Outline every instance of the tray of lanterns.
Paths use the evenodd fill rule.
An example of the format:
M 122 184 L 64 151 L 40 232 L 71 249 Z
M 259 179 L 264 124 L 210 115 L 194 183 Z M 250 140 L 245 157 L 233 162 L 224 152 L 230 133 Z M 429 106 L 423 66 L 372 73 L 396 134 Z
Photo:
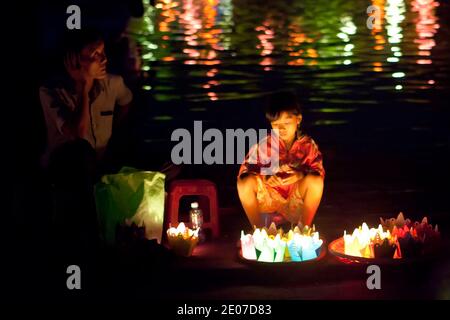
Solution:
M 380 218 L 380 223 L 378 228 L 371 228 L 365 223 L 355 229 L 352 234 L 347 234 L 345 230 L 343 237 L 337 239 L 331 242 L 328 247 L 329 252 L 344 262 L 371 263 L 399 263 L 427 258 L 436 256 L 440 252 L 441 242 L 437 224 L 434 228 L 428 221 L 426 217 L 420 222 L 413 222 L 409 219 L 405 219 L 402 212 L 397 218 L 385 219 Z
M 239 257 L 241 261 L 254 265 L 283 265 L 288 266 L 295 265 L 299 263 L 310 263 L 322 259 L 326 254 L 326 248 L 324 239 L 320 238 L 319 232 L 315 230 L 315 226 L 312 227 L 299 225 L 285 233 L 282 228 L 277 229 L 273 222 L 269 228 L 255 228 L 252 234 L 245 234 L 241 230 Z

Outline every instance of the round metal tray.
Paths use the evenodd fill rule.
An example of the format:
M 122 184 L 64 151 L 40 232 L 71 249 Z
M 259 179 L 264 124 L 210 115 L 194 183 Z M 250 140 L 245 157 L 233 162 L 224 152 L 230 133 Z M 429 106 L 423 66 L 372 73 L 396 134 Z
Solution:
M 351 263 L 374 264 L 399 264 L 415 262 L 421 262 L 434 259 L 438 257 L 439 250 L 436 250 L 436 254 L 431 254 L 423 255 L 416 257 L 395 259 L 393 258 L 369 258 L 353 256 L 345 254 L 344 245 L 344 241 L 343 236 L 331 242 L 328 247 L 328 251 L 339 260 L 344 263 Z

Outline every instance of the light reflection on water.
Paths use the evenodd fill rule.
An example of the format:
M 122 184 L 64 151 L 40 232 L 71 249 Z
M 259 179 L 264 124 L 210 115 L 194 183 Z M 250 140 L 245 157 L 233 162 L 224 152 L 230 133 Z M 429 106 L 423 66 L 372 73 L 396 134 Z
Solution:
M 402 94 L 406 98 L 418 89 L 439 89 L 445 73 L 435 71 L 448 68 L 448 59 L 441 54 L 447 50 L 445 42 L 437 53 L 433 52 L 438 45 L 436 35 L 441 27 L 436 12 L 439 2 L 435 0 L 362 0 L 358 1 L 334 0 L 278 1 L 269 2 L 254 0 L 159 0 L 154 8 L 148 7 L 144 18 L 131 24 L 130 31 L 142 51 L 142 73 L 155 70 L 155 78 L 149 77 L 145 89 L 152 91 L 157 100 L 164 101 L 176 100 L 205 101 L 230 100 L 257 97 L 268 90 L 290 87 L 309 89 L 312 98 L 341 97 L 343 101 L 362 102 L 373 99 L 373 92 L 380 92 Z M 370 31 L 366 26 L 367 17 L 366 9 L 370 5 L 379 6 L 381 18 Z

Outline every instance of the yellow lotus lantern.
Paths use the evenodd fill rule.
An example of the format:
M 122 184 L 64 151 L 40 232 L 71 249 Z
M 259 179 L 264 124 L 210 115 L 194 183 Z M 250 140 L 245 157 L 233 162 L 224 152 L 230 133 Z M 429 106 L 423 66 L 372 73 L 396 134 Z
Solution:
M 397 240 L 396 236 L 392 236 L 389 231 L 384 231 L 381 224 L 376 228 L 369 228 L 367 224 L 363 223 L 360 227 L 356 228 L 351 235 L 344 232 L 343 241 L 344 239 L 344 251 L 346 255 L 358 257 L 371 258 L 383 256 L 388 256 L 392 252 L 391 259 L 395 254 L 397 246 L 396 244 Z
M 172 227 L 167 230 L 168 242 L 171 249 L 178 255 L 187 257 L 191 256 L 193 251 L 199 240 L 198 233 L 199 229 L 193 230 L 185 226 L 184 222 L 180 222 L 177 228 Z

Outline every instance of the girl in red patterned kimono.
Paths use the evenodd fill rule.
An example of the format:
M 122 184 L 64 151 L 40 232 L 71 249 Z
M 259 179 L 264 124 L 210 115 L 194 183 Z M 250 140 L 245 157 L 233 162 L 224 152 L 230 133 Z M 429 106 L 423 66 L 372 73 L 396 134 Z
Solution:
M 271 95 L 265 117 L 270 121 L 273 132 L 251 148 L 239 170 L 237 185 L 240 200 L 251 224 L 257 227 L 268 226 L 272 221 L 278 225 L 295 224 L 311 225 L 321 200 L 323 190 L 325 173 L 322 162 L 322 154 L 311 137 L 301 134 L 300 127 L 302 119 L 301 111 L 295 95 L 290 93 L 280 93 Z M 278 166 L 269 174 L 261 169 L 269 167 L 271 152 L 278 152 Z

